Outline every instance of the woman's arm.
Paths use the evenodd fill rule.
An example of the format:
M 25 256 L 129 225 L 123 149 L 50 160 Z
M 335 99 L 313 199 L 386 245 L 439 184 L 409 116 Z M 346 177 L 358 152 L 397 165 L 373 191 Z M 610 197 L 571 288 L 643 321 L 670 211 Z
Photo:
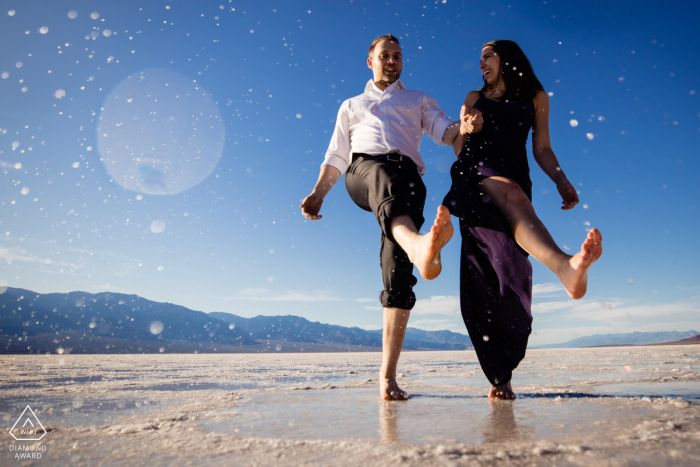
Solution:
M 458 157 L 466 142 L 467 137 L 468 133 L 462 131 L 465 126 L 463 112 L 460 112 L 460 119 L 463 121 L 460 127 L 460 131 L 455 138 L 452 145 L 456 156 Z M 473 106 L 479 98 L 479 93 L 476 91 L 472 91 L 468 93 L 465 99 L 464 106 L 467 106 L 469 112 Z M 481 118 L 479 123 L 478 130 L 472 132 L 480 131 L 481 127 L 483 123 L 483 119 Z
M 549 100 L 545 91 L 538 91 L 534 99 L 535 111 L 532 134 L 533 153 L 535 160 L 548 177 L 555 183 L 562 198 L 562 209 L 567 210 L 573 208 L 579 201 L 576 191 L 573 186 L 568 180 L 557 159 L 551 148 L 549 132 L 549 115 L 550 111 Z

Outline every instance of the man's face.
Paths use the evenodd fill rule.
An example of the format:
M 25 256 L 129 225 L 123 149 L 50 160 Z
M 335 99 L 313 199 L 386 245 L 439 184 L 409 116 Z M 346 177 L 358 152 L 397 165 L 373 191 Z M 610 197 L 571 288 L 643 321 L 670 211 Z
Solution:
M 368 58 L 367 64 L 373 71 L 375 82 L 379 81 L 383 81 L 390 84 L 398 80 L 401 74 L 403 66 L 401 47 L 395 42 L 387 40 L 383 40 L 376 44 L 372 57 Z

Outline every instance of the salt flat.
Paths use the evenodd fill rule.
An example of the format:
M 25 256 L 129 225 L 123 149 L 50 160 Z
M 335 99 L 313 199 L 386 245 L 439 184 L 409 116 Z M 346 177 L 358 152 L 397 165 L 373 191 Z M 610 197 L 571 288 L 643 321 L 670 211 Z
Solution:
M 700 345 L 530 350 L 512 380 L 519 399 L 512 402 L 487 400 L 488 386 L 473 351 L 441 352 L 404 352 L 401 358 L 399 384 L 412 395 L 406 402 L 379 401 L 376 380 L 380 362 L 380 353 L 281 354 L 36 355 L 0 356 L 0 412 L 6 435 L 0 451 L 1 465 L 376 465 L 548 465 L 555 466 L 700 465 Z M 8 432 L 28 404 L 48 432 L 40 442 L 15 441 Z M 46 447 L 41 459 L 15 459 L 18 445 Z

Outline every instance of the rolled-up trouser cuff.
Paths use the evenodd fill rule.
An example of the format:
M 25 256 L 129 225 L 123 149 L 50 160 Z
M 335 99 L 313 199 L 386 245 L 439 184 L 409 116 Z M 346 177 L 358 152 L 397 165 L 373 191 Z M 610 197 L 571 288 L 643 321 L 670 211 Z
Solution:
M 380 293 L 379 299 L 383 307 L 388 308 L 396 308 L 406 310 L 411 310 L 415 306 L 416 298 L 414 292 L 409 289 L 408 291 L 396 292 L 392 293 L 385 290 Z

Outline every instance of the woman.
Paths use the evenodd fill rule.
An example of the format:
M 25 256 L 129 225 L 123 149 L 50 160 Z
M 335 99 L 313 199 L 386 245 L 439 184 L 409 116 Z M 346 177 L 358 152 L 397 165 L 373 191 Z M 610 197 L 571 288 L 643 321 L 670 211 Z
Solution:
M 531 202 L 531 186 L 526 150 L 527 135 L 532 127 L 533 155 L 538 164 L 556 185 L 562 198 L 563 210 L 570 210 L 579 202 L 576 191 L 567 178 L 550 146 L 549 129 L 549 101 L 526 56 L 514 41 L 500 40 L 484 44 L 480 65 L 484 82 L 483 89 L 469 93 L 462 108 L 460 133 L 453 144 L 458 159 L 451 168 L 452 186 L 443 203 L 459 219 L 462 238 L 460 289 L 462 314 L 483 370 L 493 386 L 489 398 L 515 399 L 510 382 L 512 372 L 524 357 L 532 320 L 531 310 L 532 269 L 528 259 L 529 253 L 556 273 L 571 298 L 580 299 L 586 292 L 588 268 L 602 255 L 602 237 L 598 229 L 591 229 L 579 252 L 572 257 L 560 250 L 536 214 Z M 483 127 L 480 132 L 471 134 L 479 112 L 483 115 Z

